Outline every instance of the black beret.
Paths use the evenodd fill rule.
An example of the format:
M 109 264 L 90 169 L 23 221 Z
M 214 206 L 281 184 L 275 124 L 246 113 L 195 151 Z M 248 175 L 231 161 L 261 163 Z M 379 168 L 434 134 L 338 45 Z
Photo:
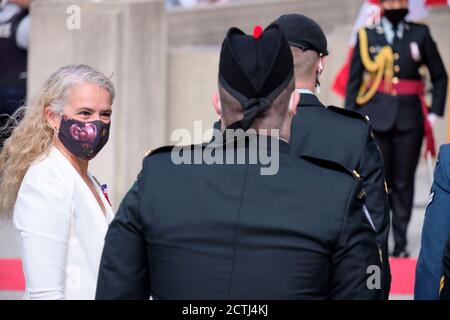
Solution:
M 263 31 L 261 27 L 256 27 L 253 36 L 247 35 L 238 28 L 230 28 L 222 45 L 219 66 L 219 81 L 226 91 L 239 101 L 244 106 L 244 118 L 239 124 L 244 130 L 248 129 L 256 117 L 267 109 L 273 101 L 288 85 L 293 77 L 293 59 L 289 44 L 286 39 L 282 30 L 275 22 Z
M 291 46 L 297 47 L 303 50 L 313 50 L 323 55 L 328 55 L 327 43 L 327 39 L 320 25 L 310 18 L 300 14 L 286 14 L 288 15 L 283 15 L 275 21 L 282 27 L 287 39 Z

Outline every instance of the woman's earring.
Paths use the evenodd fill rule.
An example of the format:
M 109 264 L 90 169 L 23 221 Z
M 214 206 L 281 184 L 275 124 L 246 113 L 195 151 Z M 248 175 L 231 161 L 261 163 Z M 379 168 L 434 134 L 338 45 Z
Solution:
M 54 131 L 53 140 L 57 140 L 56 139 L 59 133 L 59 131 L 57 127 L 54 127 L 53 130 Z

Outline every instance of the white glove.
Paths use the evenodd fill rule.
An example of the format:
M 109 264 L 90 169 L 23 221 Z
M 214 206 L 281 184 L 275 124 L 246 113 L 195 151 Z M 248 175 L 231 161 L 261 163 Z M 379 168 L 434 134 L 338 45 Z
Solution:
M 437 115 L 433 113 L 429 113 L 428 116 L 428 118 L 427 118 L 431 126 L 433 126 L 435 123 L 438 117 Z

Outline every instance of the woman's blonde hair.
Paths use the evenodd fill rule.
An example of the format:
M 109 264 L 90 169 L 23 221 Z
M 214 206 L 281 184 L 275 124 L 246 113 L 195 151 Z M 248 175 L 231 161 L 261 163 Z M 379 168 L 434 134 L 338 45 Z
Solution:
M 112 104 L 115 95 L 115 91 L 110 79 L 102 73 L 87 65 L 69 65 L 59 69 L 52 74 L 38 94 L 29 102 L 17 110 L 9 120 L 6 126 L 1 129 L 1 134 L 12 132 L 10 137 L 6 140 L 0 154 L 0 217 L 4 220 L 11 220 L 17 195 L 25 173 L 33 162 L 41 157 L 47 156 L 56 133 L 46 120 L 44 110 L 48 106 L 52 112 L 62 113 L 70 90 L 74 86 L 83 83 L 89 83 L 97 85 L 105 89 L 109 92 Z

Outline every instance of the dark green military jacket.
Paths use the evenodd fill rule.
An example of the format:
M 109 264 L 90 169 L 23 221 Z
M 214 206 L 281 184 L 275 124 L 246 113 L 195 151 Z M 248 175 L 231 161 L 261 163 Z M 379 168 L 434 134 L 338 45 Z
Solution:
M 325 107 L 314 94 L 302 94 L 296 115 L 292 123 L 291 143 L 292 153 L 299 156 L 306 155 L 337 162 L 360 175 L 367 195 L 366 205 L 377 231 L 377 237 L 380 247 L 384 247 L 387 243 L 390 221 L 388 200 L 385 185 L 383 160 L 379 149 L 373 137 L 369 121 L 356 112 L 334 107 Z
M 379 299 L 384 296 L 379 283 L 381 264 L 374 230 L 361 209 L 365 200 L 362 181 L 338 163 L 308 157 L 302 158 L 291 154 L 289 144 L 273 137 L 267 146 L 249 143 L 232 146 L 231 150 L 249 155 L 262 152 L 278 156 L 278 171 L 272 175 L 261 175 L 261 169 L 267 165 L 261 163 L 231 164 L 174 164 L 174 158 L 179 152 L 170 147 L 157 150 L 145 159 L 139 177 L 124 199 L 108 231 L 100 267 L 96 298 L 101 299 L 147 299 L 151 296 L 155 299 Z M 224 144 L 216 150 L 223 150 Z

